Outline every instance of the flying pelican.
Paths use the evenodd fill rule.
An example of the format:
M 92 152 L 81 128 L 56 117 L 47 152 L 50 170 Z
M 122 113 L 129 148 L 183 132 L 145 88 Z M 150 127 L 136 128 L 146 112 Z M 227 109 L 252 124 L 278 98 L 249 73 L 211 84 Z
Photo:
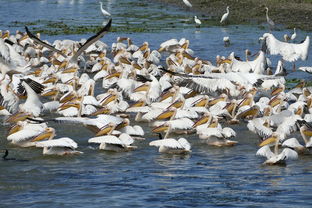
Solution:
M 194 16 L 194 20 L 196 25 L 196 27 L 200 27 L 201 25 L 201 20 L 196 17 L 198 16 Z
M 27 33 L 30 38 L 35 42 L 57 53 L 62 55 L 65 59 L 65 61 L 63 61 L 64 65 L 64 67 L 68 67 L 71 68 L 74 66 L 79 68 L 78 64 L 78 60 L 81 54 L 90 46 L 101 38 L 108 32 L 110 28 L 112 23 L 112 19 L 109 19 L 108 23 L 96 34 L 87 39 L 85 43 L 83 43 L 75 53 L 69 57 L 68 57 L 59 50 L 52 46 L 44 42 L 30 32 L 26 26 L 25 27 Z
M 187 0 L 183 0 L 184 4 L 188 7 L 191 8 L 192 6 L 192 4 Z
M 103 6 L 102 2 L 100 0 L 100 7 L 101 11 L 104 16 L 111 16 L 111 14 L 104 9 Z
M 220 21 L 220 23 L 221 23 L 225 22 L 228 17 L 229 13 L 229 6 L 226 7 L 227 12 L 224 14 L 223 15 Z
M 20 111 L 27 113 L 31 113 L 34 117 L 38 117 L 42 111 L 43 109 L 43 105 L 39 98 L 38 94 L 42 93 L 44 88 L 44 86 L 37 82 L 29 78 L 25 79 L 21 79 L 21 82 L 19 86 L 18 90 L 22 95 L 26 90 L 27 96 L 27 98 L 25 103 L 19 105 Z
M 280 139 L 279 134 L 273 133 L 272 136 L 263 141 L 259 146 L 262 147 L 257 151 L 256 155 L 265 157 L 268 159 L 262 164 L 271 165 L 283 165 L 287 164 L 284 162 L 289 159 L 293 159 L 294 160 L 298 158 L 298 156 L 297 152 L 289 148 L 284 148 L 282 152 L 280 154 L 278 151 L 278 147 Z M 274 148 L 274 152 L 272 152 L 269 145 L 273 143 L 275 143 Z
M 265 7 L 266 11 L 266 18 L 267 22 L 269 25 L 270 30 L 272 30 L 273 29 L 275 25 L 273 21 L 269 18 L 268 13 L 269 10 L 268 7 Z
M 5 43 L 5 42 L 1 37 L 0 40 L 0 68 L 2 76 L 2 80 L 4 79 L 6 74 L 21 73 L 25 74 L 29 71 L 30 67 L 28 63 L 26 61 L 24 57 L 17 52 L 15 50 L 10 44 Z
M 305 40 L 301 43 L 300 44 L 288 43 L 277 40 L 273 35 L 274 34 L 266 33 L 263 36 L 264 39 L 263 44 L 263 48 L 267 48 L 268 52 L 272 55 L 281 55 L 283 60 L 290 62 L 294 62 L 298 60 L 299 58 L 304 61 L 308 58 L 308 54 L 310 41 L 310 39 L 308 35 Z M 294 64 L 293 70 L 295 71 L 295 66 Z
M 43 147 L 43 154 L 46 155 L 61 155 L 59 156 L 66 155 L 77 154 L 81 154 L 82 152 L 74 150 L 78 147 L 78 146 L 76 142 L 73 140 L 67 137 L 57 138 L 59 139 L 54 139 L 55 135 L 55 130 L 56 129 L 48 127 L 50 128 L 46 128 L 44 132 L 37 136 L 32 140 L 35 144 L 36 147 Z M 48 138 L 48 140 L 46 141 L 39 141 L 45 139 Z

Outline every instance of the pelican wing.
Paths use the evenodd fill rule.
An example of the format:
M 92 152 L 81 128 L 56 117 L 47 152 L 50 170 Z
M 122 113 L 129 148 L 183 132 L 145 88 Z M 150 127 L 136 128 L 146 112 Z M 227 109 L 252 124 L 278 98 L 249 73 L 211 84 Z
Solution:
M 126 110 L 126 112 L 139 113 L 139 112 L 144 113 L 146 113 L 152 110 L 149 106 L 145 106 L 141 107 L 131 107 Z
M 195 123 L 191 120 L 187 118 L 180 118 L 182 119 L 177 119 L 169 121 L 166 121 L 171 125 L 171 129 L 174 130 L 186 130 L 191 129 L 194 124 Z
M 276 131 L 277 132 L 282 136 L 284 136 L 289 135 L 293 132 L 297 130 L 296 122 L 302 118 L 298 115 L 293 115 L 289 117 L 286 117 L 283 121 L 278 127 Z M 280 137 L 282 138 L 284 137 Z
M 106 143 L 111 144 L 124 145 L 124 144 L 120 139 L 115 136 L 109 135 L 105 136 L 95 137 L 89 139 L 88 142 L 91 143 Z
M 51 45 L 50 45 L 47 43 L 41 40 L 29 31 L 28 27 L 26 26 L 25 25 L 25 29 L 27 33 L 27 34 L 29 37 L 30 38 L 36 43 L 41 45 L 55 52 L 60 54 L 61 55 L 65 58 L 66 58 L 66 54 L 65 56 L 62 52 Z
M 177 109 L 177 111 L 175 117 L 175 118 L 179 119 L 180 118 L 185 118 L 185 117 L 187 118 L 194 119 L 198 118 L 198 113 L 197 115 L 196 111 L 190 110 L 185 110 Z
M 21 79 L 21 81 L 18 87 L 18 91 L 20 94 L 24 94 L 25 90 L 26 91 L 23 85 L 22 84 L 23 80 L 35 93 L 39 94 L 43 92 L 44 88 L 45 87 L 41 84 L 29 78 L 25 79 Z
M 294 62 L 300 58 L 303 60 L 306 60 L 308 55 L 309 44 L 310 40 L 308 35 L 304 42 L 299 44 L 292 43 L 288 43 L 277 40 L 272 34 L 266 33 L 262 36 L 265 38 L 265 41 L 267 48 L 272 55 L 281 55 L 283 59 L 290 62 Z
M 275 156 L 274 153 L 273 153 L 268 145 L 266 145 L 262 147 L 257 151 L 256 155 L 258 156 L 267 157 L 265 158 L 269 159 Z
M 124 144 L 128 146 L 132 144 L 134 141 L 134 140 L 129 134 L 123 133 L 119 136 L 119 140 L 121 140 Z
M 182 145 L 180 146 L 185 147 L 183 148 L 189 151 L 191 148 L 191 146 L 189 142 L 184 138 L 181 138 L 177 141 Z
M 198 134 L 202 135 L 204 139 L 205 138 L 214 137 L 223 138 L 222 131 L 222 129 L 216 128 L 209 128 L 202 126 L 198 126 L 196 129 Z
M 294 160 L 298 159 L 298 153 L 295 151 L 289 148 L 285 148 L 279 156 L 283 158 L 285 157 L 286 160 L 291 159 L 289 160 Z
M 3 63 L 9 63 L 11 61 L 10 58 L 10 54 L 8 46 L 7 46 L 2 38 L 0 38 L 0 61 Z
M 312 73 L 312 67 L 300 67 L 297 69 L 308 73 Z
M 156 140 L 149 143 L 150 146 L 158 146 L 156 147 L 164 146 L 168 148 L 177 149 L 183 149 L 182 145 L 176 140 L 174 139 L 170 138 L 168 139 Z
M 62 137 L 62 138 L 50 140 L 44 141 L 36 142 L 36 147 L 67 147 L 72 149 L 76 149 L 78 147 L 77 143 L 73 140 L 67 137 Z
M 44 129 L 43 128 L 40 132 L 40 130 L 25 129 L 21 130 L 8 136 L 7 139 L 8 141 L 19 142 L 24 141 L 30 138 L 34 137 L 38 135 L 44 131 Z
M 47 102 L 43 104 L 43 110 L 46 111 L 53 111 L 57 110 L 60 106 L 60 105 L 59 101 L 49 101 L 51 102 Z
M 226 138 L 235 137 L 236 135 L 236 133 L 232 128 L 226 127 L 222 129 L 222 135 Z
M 70 61 L 72 62 L 76 62 L 78 58 L 82 53 L 84 51 L 91 45 L 104 36 L 105 33 L 109 31 L 110 27 L 111 27 L 112 19 L 110 19 L 106 26 L 102 29 L 95 35 L 91 37 L 82 45 L 71 59 Z
M 303 145 L 300 144 L 296 138 L 291 138 L 286 140 L 282 143 L 283 148 L 284 147 L 286 147 L 293 148 L 302 147 L 303 149 Z
M 255 118 L 257 119 L 250 120 L 248 121 L 247 128 L 251 131 L 255 133 L 260 136 L 260 137 L 265 138 L 269 137 L 273 133 L 271 129 L 263 125 L 264 121 L 260 118 Z

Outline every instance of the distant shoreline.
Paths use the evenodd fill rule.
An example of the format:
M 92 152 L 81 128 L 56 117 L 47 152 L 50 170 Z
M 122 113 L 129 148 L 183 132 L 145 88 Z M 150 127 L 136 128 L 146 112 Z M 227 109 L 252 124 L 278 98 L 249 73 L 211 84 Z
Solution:
M 189 9 L 183 2 L 182 0 L 156 0 L 156 1 L 171 5 L 176 5 L 187 10 L 194 12 L 198 12 L 198 17 L 207 18 L 210 20 L 219 21 L 221 17 L 226 11 L 226 5 L 230 6 L 230 12 L 228 24 L 266 24 L 265 7 L 266 5 L 269 9 L 269 16 L 274 21 L 277 26 L 277 29 L 285 28 L 290 29 L 296 28 L 308 31 L 312 31 L 312 26 L 311 22 L 312 18 L 312 0 L 297 0 L 289 1 L 267 0 L 229 0 L 225 1 L 219 0 L 188 0 L 192 3 L 193 7 Z

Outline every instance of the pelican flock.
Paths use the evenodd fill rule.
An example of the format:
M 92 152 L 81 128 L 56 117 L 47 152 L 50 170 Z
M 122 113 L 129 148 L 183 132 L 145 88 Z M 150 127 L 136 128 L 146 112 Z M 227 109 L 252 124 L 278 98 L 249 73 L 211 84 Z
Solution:
M 263 43 L 254 59 L 250 60 L 250 51 L 246 50 L 246 61 L 237 58 L 233 52 L 227 56 L 217 56 L 215 64 L 210 60 L 206 60 L 196 56 L 190 47 L 190 41 L 186 39 L 171 39 L 160 44 L 159 49 L 152 49 L 147 41 L 136 46 L 129 37 L 116 37 L 117 41 L 110 47 L 100 39 L 112 28 L 112 19 L 97 33 L 86 40 L 77 41 L 67 40 L 56 40 L 52 43 L 41 40 L 39 35 L 34 35 L 29 28 L 10 36 L 4 34 L 0 38 L 0 67 L 1 71 L 0 94 L 0 111 L 5 125 L 11 125 L 8 129 L 7 141 L 13 145 L 21 147 L 43 148 L 43 155 L 63 155 L 82 154 L 74 138 L 63 137 L 55 139 L 57 129 L 50 127 L 51 123 L 70 123 L 90 130 L 94 136 L 88 139 L 89 144 L 97 143 L 100 150 L 117 152 L 134 150 L 141 147 L 137 140 L 145 140 L 145 131 L 166 135 L 149 142 L 149 145 L 159 147 L 159 153 L 182 154 L 191 154 L 192 136 L 205 145 L 228 148 L 239 144 L 235 125 L 243 126 L 259 137 L 259 149 L 256 154 L 267 158 L 264 164 L 285 164 L 285 160 L 298 159 L 298 154 L 308 153 L 312 145 L 312 126 L 308 122 L 312 122 L 312 88 L 305 86 L 304 82 L 291 89 L 287 89 L 283 71 L 283 62 L 279 61 L 275 74 L 269 72 L 268 55 L 280 55 L 284 61 L 294 62 L 299 59 L 307 60 L 310 41 L 309 36 L 300 44 L 283 42 L 277 39 L 270 33 L 264 33 L 262 39 Z M 268 9 L 266 6 L 266 15 L 269 26 L 273 27 L 274 23 L 268 16 Z M 225 22 L 229 14 L 229 6 L 226 12 L 219 23 Z M 312 73 L 311 67 L 301 67 L 300 70 Z M 110 16 L 103 8 L 100 1 L 100 7 L 103 15 Z M 195 16 L 194 20 L 199 27 L 201 21 Z M 229 45 L 229 37 L 224 37 L 224 43 Z M 189 1 L 183 0 L 186 6 L 192 7 Z M 296 38 L 295 28 L 291 40 Z M 95 90 L 96 83 L 100 86 L 100 90 Z M 148 124 L 146 128 L 141 127 L 144 122 Z M 298 138 L 290 137 L 297 133 Z M 281 152 L 279 146 L 283 148 Z

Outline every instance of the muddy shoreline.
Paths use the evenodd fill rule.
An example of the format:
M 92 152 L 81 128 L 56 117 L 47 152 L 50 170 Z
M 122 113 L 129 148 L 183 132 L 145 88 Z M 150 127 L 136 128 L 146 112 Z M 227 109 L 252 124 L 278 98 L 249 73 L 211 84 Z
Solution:
M 194 13 L 198 13 L 198 15 L 203 21 L 204 25 L 206 21 L 213 21 L 218 24 L 222 15 L 226 12 L 226 6 L 230 6 L 230 13 L 227 24 L 248 24 L 257 25 L 261 24 L 266 27 L 265 5 L 269 8 L 269 15 L 276 25 L 276 30 L 287 28 L 288 29 L 296 28 L 308 31 L 312 31 L 312 26 L 311 22 L 312 18 L 312 0 L 295 0 L 291 1 L 283 0 L 229 0 L 225 1 L 215 0 L 189 0 L 193 6 L 192 8 L 187 8 L 184 4 L 182 0 L 155 0 L 163 4 L 173 6 L 177 6 Z

